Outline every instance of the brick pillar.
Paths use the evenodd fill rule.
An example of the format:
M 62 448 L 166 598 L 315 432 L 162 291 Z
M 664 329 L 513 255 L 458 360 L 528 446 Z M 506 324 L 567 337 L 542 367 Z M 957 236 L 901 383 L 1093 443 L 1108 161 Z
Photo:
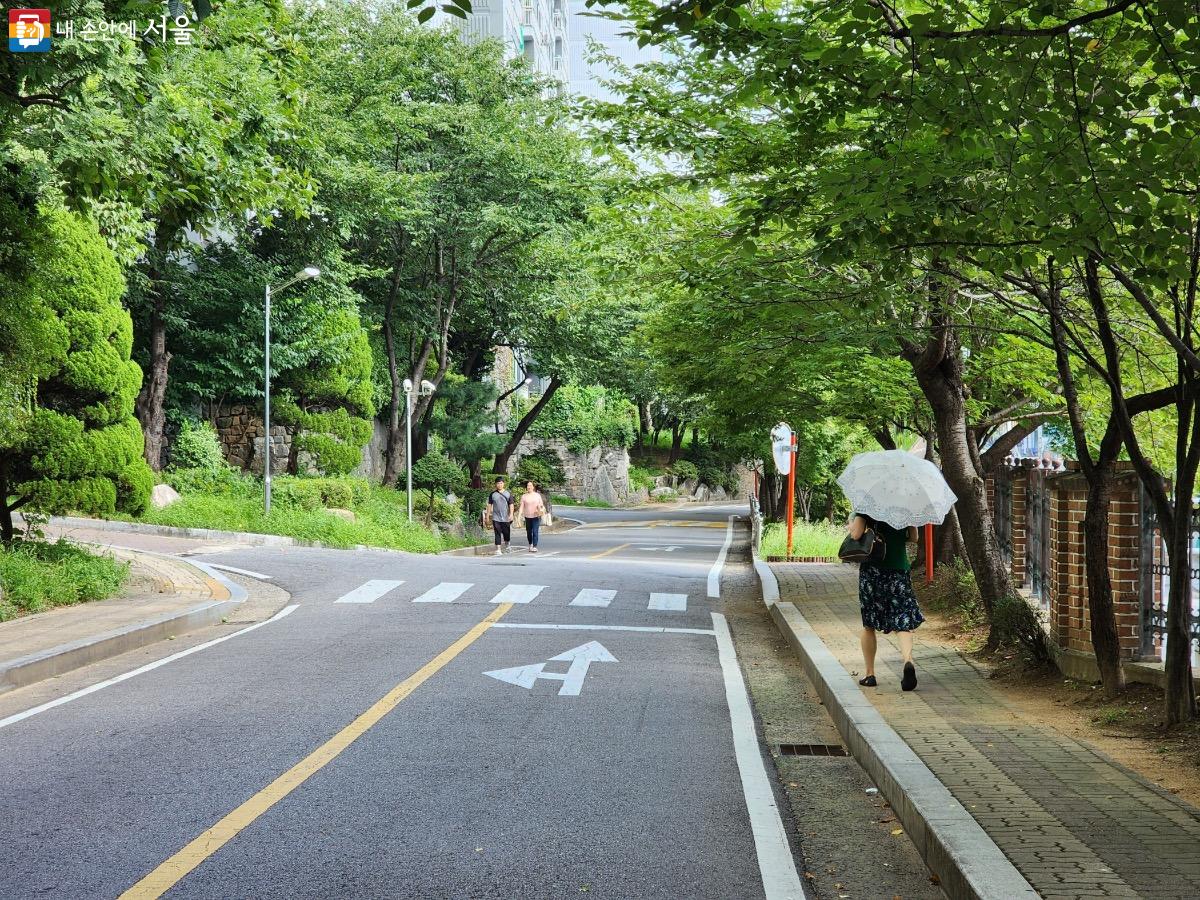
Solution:
M 1051 634 L 1060 648 L 1091 654 L 1090 623 L 1087 607 L 1086 574 L 1082 524 L 1086 509 L 1087 485 L 1082 477 L 1071 472 L 1050 479 L 1051 496 L 1049 617 Z
M 1112 581 L 1114 610 L 1122 659 L 1134 659 L 1139 655 L 1141 631 L 1139 566 L 1140 562 L 1140 489 L 1136 477 L 1128 475 L 1119 480 L 1114 492 L 1110 509 L 1109 540 L 1109 570 Z

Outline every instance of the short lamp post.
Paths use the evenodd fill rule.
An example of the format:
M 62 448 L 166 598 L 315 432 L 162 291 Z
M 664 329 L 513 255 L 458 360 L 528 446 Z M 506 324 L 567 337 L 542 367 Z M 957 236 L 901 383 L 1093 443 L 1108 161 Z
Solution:
M 264 515 L 269 517 L 271 505 L 272 467 L 271 455 L 270 382 L 271 318 L 271 300 L 273 292 L 278 293 L 297 283 L 319 277 L 321 273 L 317 267 L 307 266 L 290 279 L 274 289 L 269 283 L 265 285 L 264 312 Z
M 412 395 L 415 383 L 410 379 L 406 378 L 403 383 L 406 405 L 406 471 L 407 513 L 408 521 L 411 522 L 413 517 L 412 448 Z M 419 396 L 430 396 L 435 392 L 436 388 L 434 384 L 427 380 L 421 380 L 419 391 Z

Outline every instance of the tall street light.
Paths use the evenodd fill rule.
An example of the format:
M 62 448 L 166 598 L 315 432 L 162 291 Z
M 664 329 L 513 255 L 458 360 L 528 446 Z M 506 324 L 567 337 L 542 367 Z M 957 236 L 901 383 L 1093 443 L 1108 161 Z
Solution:
M 413 520 L 412 475 L 412 393 L 415 385 L 411 379 L 406 378 L 403 383 L 406 402 L 406 466 L 407 510 L 408 522 Z M 436 388 L 434 384 L 427 380 L 421 380 L 419 391 L 420 396 L 430 396 L 435 392 Z
M 269 516 L 271 504 L 271 489 L 272 485 L 270 403 L 270 359 L 271 337 L 271 300 L 273 292 L 278 293 L 297 283 L 319 277 L 321 273 L 317 267 L 307 266 L 287 281 L 273 289 L 268 282 L 265 286 L 264 319 L 264 496 L 264 515 Z

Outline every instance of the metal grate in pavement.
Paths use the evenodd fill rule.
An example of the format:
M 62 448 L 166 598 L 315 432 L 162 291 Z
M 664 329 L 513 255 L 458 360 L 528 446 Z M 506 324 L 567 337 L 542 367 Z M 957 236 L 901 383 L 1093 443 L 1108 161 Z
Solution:
M 843 746 L 834 744 L 779 744 L 780 755 L 789 756 L 838 757 L 847 757 L 848 753 Z

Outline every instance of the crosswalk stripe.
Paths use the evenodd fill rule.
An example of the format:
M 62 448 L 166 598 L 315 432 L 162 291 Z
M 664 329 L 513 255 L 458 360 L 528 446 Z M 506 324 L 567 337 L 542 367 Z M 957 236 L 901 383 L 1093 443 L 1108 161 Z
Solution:
M 675 593 L 651 593 L 648 608 L 652 610 L 673 611 L 686 611 L 688 595 Z
M 508 603 L 525 604 L 530 602 L 540 594 L 547 586 L 542 585 L 508 584 L 490 601 L 495 604 Z
M 571 606 L 594 607 L 608 607 L 616 594 L 616 590 L 594 589 L 582 589 L 571 602 Z
M 416 603 L 449 603 L 455 600 L 472 587 L 473 583 L 442 582 L 412 601 Z
M 337 599 L 334 603 L 372 603 L 395 588 L 403 584 L 403 580 L 390 580 L 372 579 L 350 592 Z

